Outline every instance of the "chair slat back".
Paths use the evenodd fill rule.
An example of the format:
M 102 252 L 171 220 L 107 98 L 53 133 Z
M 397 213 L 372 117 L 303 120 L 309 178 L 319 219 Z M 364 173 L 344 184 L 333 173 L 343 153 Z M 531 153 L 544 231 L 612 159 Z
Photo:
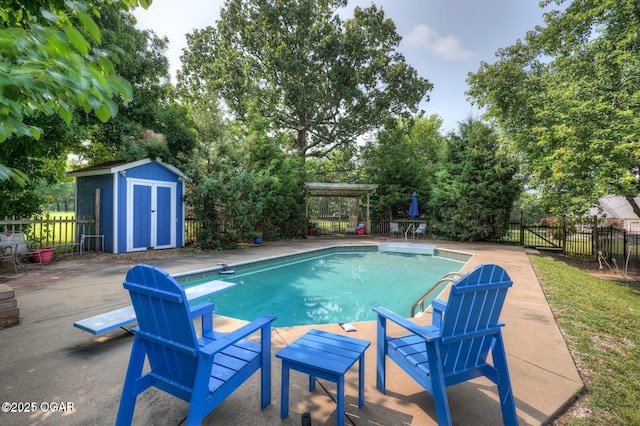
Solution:
M 29 252 L 24 232 L 14 232 L 8 237 L 8 241 L 15 245 L 15 250 L 17 254 L 24 254 Z
M 154 373 L 188 387 L 192 387 L 196 371 L 198 346 L 197 339 L 185 293 L 183 287 L 172 277 L 166 272 L 149 265 L 141 264 L 130 269 L 123 284 L 125 289 L 129 290 L 131 298 L 136 314 L 138 325 L 134 330 L 139 337 L 143 339 L 145 347 L 151 368 Z
M 493 342 L 494 336 L 498 333 L 501 326 L 499 318 L 506 296 L 508 288 L 512 286 L 512 281 L 504 269 L 497 265 L 491 264 L 485 264 L 478 267 L 468 274 L 460 278 L 452 287 L 442 323 L 442 342 L 441 351 L 445 376 L 458 372 L 468 370 L 484 363 Z

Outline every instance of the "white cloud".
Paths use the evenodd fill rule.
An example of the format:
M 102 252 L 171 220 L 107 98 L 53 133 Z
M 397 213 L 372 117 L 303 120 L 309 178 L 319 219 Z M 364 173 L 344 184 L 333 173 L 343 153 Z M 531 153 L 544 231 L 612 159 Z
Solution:
M 462 46 L 460 40 L 453 35 L 441 36 L 436 32 L 426 25 L 420 24 L 413 28 L 410 33 L 403 38 L 404 42 L 413 47 L 424 49 L 445 60 L 450 61 L 454 61 L 463 60 L 468 58 L 474 53 Z

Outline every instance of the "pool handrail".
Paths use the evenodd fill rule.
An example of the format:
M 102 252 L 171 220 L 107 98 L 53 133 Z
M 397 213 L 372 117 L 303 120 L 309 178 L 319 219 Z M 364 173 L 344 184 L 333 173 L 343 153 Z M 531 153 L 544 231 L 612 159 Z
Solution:
M 424 313 L 425 309 L 425 302 L 431 295 L 439 286 L 441 283 L 448 282 L 452 283 L 462 276 L 462 274 L 458 272 L 449 272 L 435 284 L 422 296 L 412 305 L 411 312 L 411 318 L 414 318 L 416 315 L 416 308 L 420 307 L 419 314 Z

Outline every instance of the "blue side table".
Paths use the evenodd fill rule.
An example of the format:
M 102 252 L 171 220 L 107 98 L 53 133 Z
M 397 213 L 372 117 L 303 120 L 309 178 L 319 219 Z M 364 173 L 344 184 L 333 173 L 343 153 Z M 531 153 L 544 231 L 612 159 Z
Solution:
M 281 408 L 281 419 L 288 417 L 289 393 L 289 382 L 290 368 L 308 374 L 309 374 L 309 391 L 315 390 L 315 377 L 331 381 L 337 384 L 337 426 L 343 426 L 345 415 L 345 401 L 344 374 L 359 360 L 359 393 L 358 404 L 361 409 L 364 404 L 364 358 L 365 350 L 370 346 L 370 342 L 323 331 L 312 329 L 286 347 L 276 353 L 276 357 L 282 359 Z

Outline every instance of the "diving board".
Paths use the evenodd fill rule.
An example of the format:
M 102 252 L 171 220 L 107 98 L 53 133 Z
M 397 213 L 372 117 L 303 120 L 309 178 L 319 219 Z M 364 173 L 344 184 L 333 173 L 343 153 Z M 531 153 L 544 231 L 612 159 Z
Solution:
M 97 336 L 106 333 L 115 329 L 135 324 L 137 322 L 134 307 L 130 305 L 125 307 L 111 311 L 78 321 L 74 322 L 74 327 L 87 331 Z M 214 280 L 202 284 L 191 287 L 185 289 L 186 296 L 189 303 L 197 303 L 216 293 L 236 286 L 236 283 Z

